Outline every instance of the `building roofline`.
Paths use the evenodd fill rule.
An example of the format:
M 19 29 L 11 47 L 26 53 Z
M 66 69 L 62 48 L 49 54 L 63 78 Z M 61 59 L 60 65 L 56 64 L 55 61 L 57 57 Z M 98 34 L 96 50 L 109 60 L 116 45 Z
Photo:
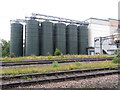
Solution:
M 110 20 L 114 20 L 118 21 L 118 19 L 108 18 Z
M 106 21 L 110 21 L 108 19 L 104 19 L 94 18 L 90 17 L 92 18 L 88 18 L 91 19 L 99 20 Z
M 85 20 L 86 21 L 92 19 L 105 21 L 114 20 L 118 21 L 118 19 L 111 19 L 113 18 L 104 19 L 94 18 L 92 17 Z

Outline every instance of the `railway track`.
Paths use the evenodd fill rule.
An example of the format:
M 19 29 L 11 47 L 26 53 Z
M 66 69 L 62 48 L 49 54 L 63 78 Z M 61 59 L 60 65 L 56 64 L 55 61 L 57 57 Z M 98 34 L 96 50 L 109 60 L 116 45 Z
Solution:
M 13 66 L 22 65 L 26 65 L 39 64 L 50 64 L 55 61 L 59 62 L 57 63 L 62 63 L 75 62 L 77 61 L 84 62 L 99 61 L 111 60 L 115 57 L 103 57 L 101 58 L 76 58 L 62 59 L 54 59 L 40 60 L 27 60 L 21 61 L 23 60 L 19 61 L 1 61 L 0 60 L 1 66 Z
M 109 75 L 114 74 L 118 74 L 120 73 L 119 68 L 118 66 L 113 66 L 115 67 L 106 68 L 102 68 L 86 69 L 73 70 L 65 71 L 61 71 L 46 73 L 42 73 L 28 74 L 13 76 L 8 76 L 0 77 L 0 79 L 2 82 L 0 86 L 2 86 L 3 90 L 5 88 L 13 88 L 17 86 L 21 86 L 24 85 L 22 86 L 33 84 L 44 83 L 55 82 L 69 80 L 74 80 L 83 79 L 95 77 Z

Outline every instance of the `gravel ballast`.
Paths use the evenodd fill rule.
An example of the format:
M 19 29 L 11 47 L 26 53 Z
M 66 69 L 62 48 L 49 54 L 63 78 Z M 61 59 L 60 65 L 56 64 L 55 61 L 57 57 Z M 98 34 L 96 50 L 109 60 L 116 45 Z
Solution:
M 17 88 L 118 88 L 118 82 L 120 81 L 118 77 L 118 75 L 108 75 L 106 76 L 99 77 L 86 79 L 76 80 L 69 81 L 59 82 L 53 82 L 45 84 L 39 84 L 27 86 L 22 86 L 24 87 L 21 86 Z

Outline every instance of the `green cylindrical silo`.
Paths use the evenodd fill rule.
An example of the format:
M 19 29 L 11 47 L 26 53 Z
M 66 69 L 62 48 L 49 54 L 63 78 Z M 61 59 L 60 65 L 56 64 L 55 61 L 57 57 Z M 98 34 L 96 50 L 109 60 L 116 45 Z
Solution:
M 19 23 L 12 23 L 11 26 L 11 32 L 10 45 L 10 53 L 14 53 L 15 56 L 23 56 L 23 25 Z
M 0 58 L 2 57 L 2 45 L 0 44 Z M 0 42 L 1 43 L 1 39 L 0 38 Z
M 66 54 L 66 25 L 62 23 L 57 23 L 55 24 L 54 37 L 54 46 L 55 50 L 56 48 L 60 50 L 63 54 Z
M 78 41 L 77 32 L 78 34 L 77 30 L 77 26 L 75 25 L 68 25 L 66 31 L 67 29 L 66 33 L 67 37 L 66 36 L 67 44 L 67 48 L 66 46 L 67 50 L 67 54 L 78 54 Z
M 42 38 L 41 43 L 41 55 L 45 55 L 44 56 L 48 55 L 49 52 L 52 56 L 53 54 L 53 23 L 51 22 L 45 21 L 41 23 L 41 33 L 42 37 L 41 40 Z
M 34 55 L 38 56 L 39 54 L 39 22 L 35 20 L 30 20 L 26 21 L 26 51 L 25 49 L 26 56 Z
M 79 52 L 78 50 L 79 54 L 87 54 L 88 40 L 88 25 L 80 25 L 82 26 L 78 26 L 78 46 Z
M 39 27 L 39 55 L 43 54 L 41 53 L 42 49 L 41 45 L 42 47 L 42 33 L 41 24 Z

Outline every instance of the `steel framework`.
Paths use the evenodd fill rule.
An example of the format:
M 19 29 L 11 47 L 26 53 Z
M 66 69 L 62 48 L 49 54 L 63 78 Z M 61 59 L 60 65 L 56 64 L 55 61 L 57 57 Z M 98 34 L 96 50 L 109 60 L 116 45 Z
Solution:
M 59 17 L 47 15 L 35 13 L 32 13 L 30 17 L 26 16 L 25 19 L 22 19 L 10 20 L 11 23 L 15 22 L 16 23 L 25 23 L 27 19 L 35 19 L 40 20 L 53 21 L 61 22 L 75 24 L 86 25 L 90 24 L 86 21 L 81 21 L 69 19 Z
M 95 37 L 94 40 L 94 44 L 95 48 L 96 46 L 95 42 L 100 41 L 100 54 L 103 54 L 102 48 L 103 44 L 104 41 L 107 40 L 113 40 L 113 44 L 117 46 L 118 50 L 119 51 L 120 45 L 120 38 L 119 40 L 120 34 L 114 34 L 116 35 L 112 35 L 103 37 Z M 118 38 L 117 40 L 115 39 Z M 118 52 L 118 53 L 119 53 L 119 52 Z

